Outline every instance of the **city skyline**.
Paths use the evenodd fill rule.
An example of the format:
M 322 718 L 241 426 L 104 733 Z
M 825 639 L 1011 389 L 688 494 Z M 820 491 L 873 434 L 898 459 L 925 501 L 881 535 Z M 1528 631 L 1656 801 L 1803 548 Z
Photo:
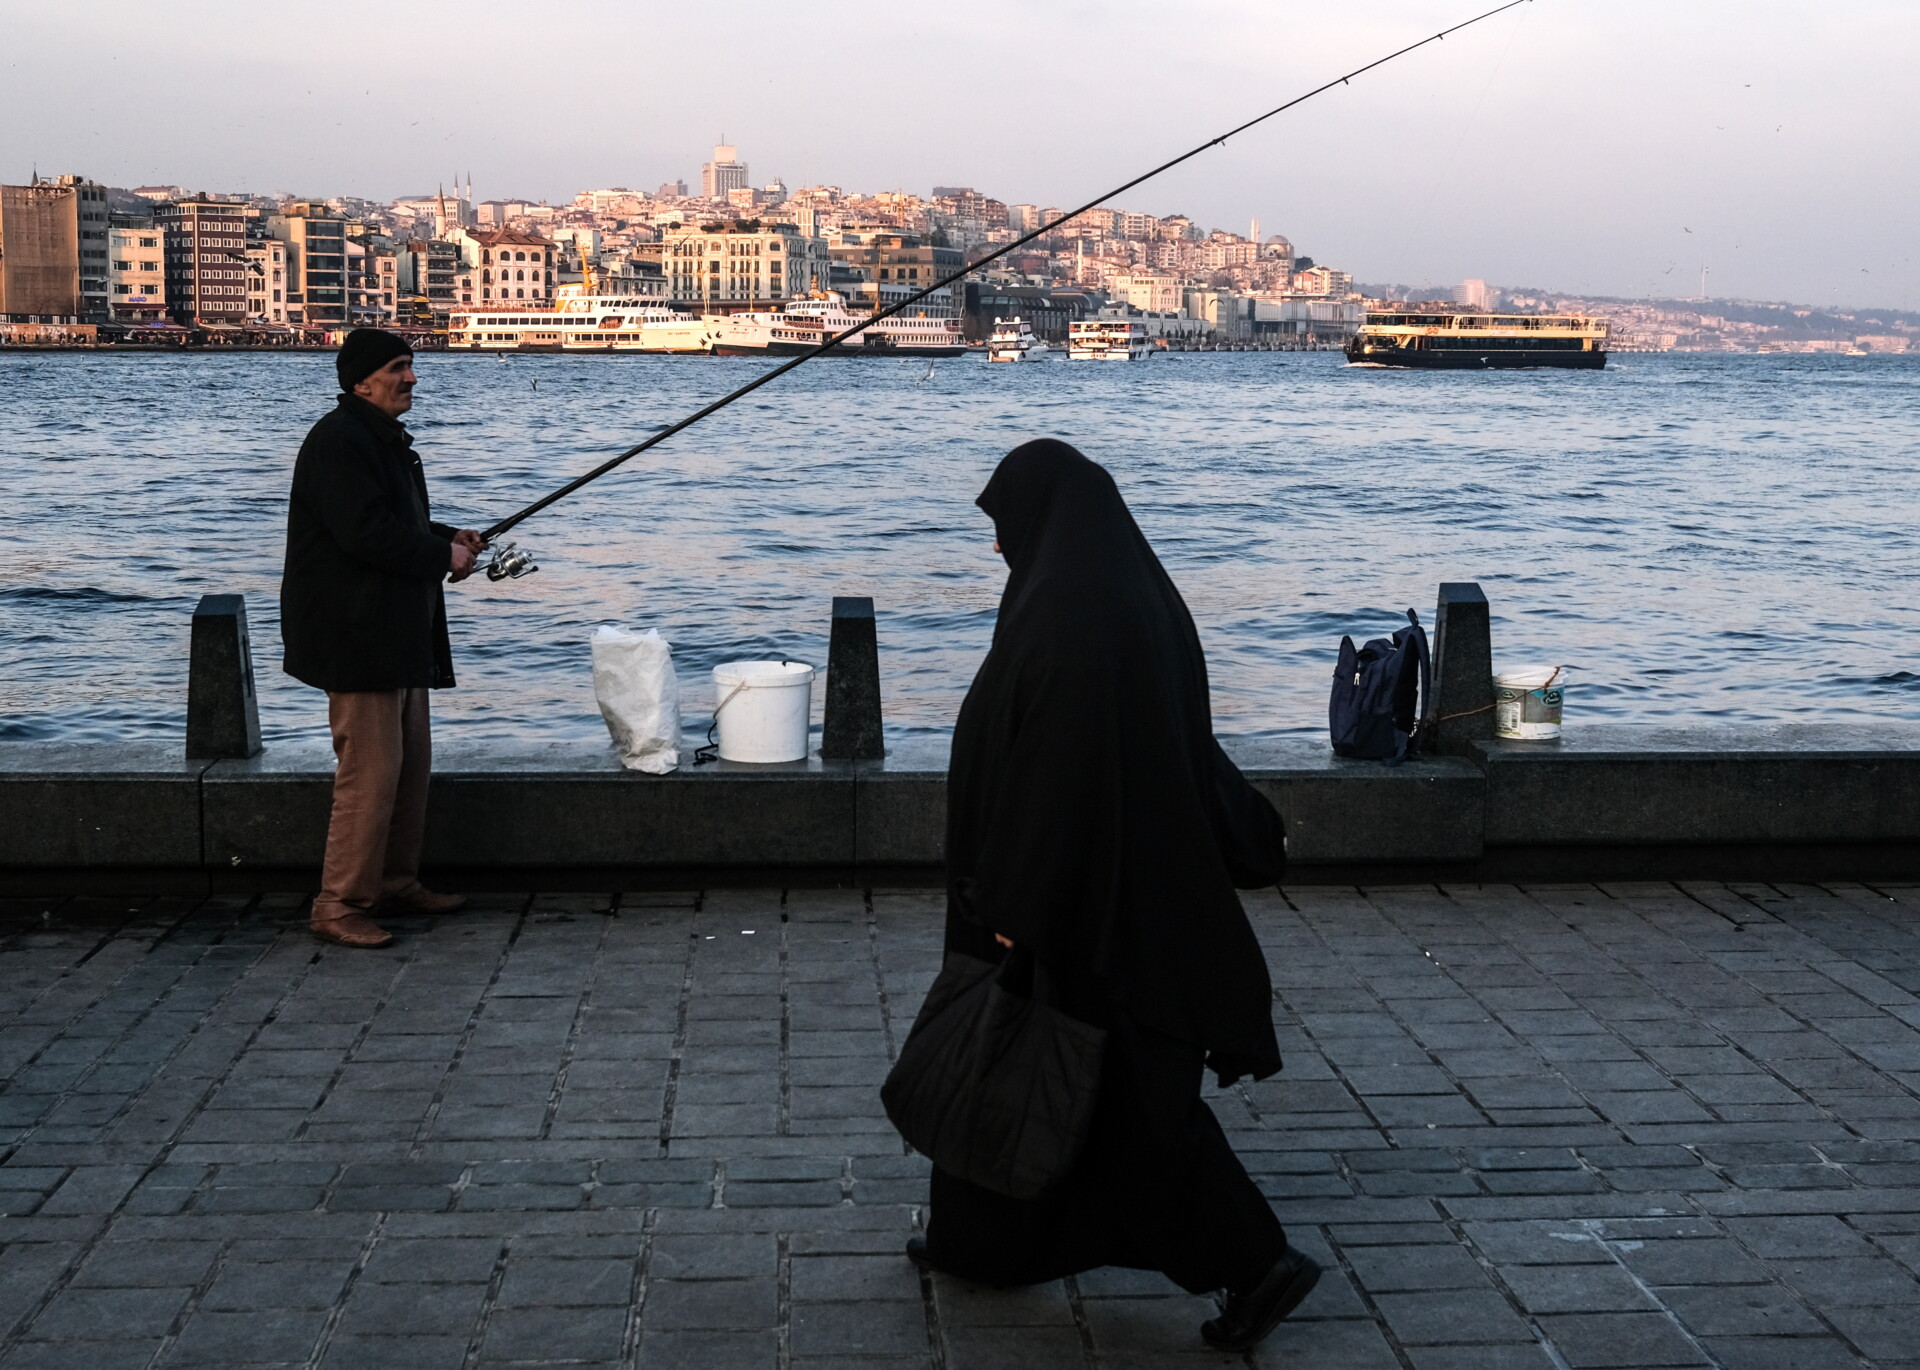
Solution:
M 583 187 L 697 179 L 706 150 L 724 133 L 764 180 L 910 190 L 965 183 L 1011 203 L 1076 204 L 1165 155 L 1348 67 L 1465 16 L 1465 7 L 1416 0 L 1387 15 L 1278 14 L 1270 7 L 1222 3 L 1199 18 L 1141 5 L 982 8 L 963 31 L 928 11 L 848 5 L 825 31 L 794 29 L 788 11 L 744 0 L 736 17 L 761 39 L 725 72 L 672 58 L 705 42 L 688 15 L 577 5 L 531 63 L 525 45 L 474 43 L 517 11 L 482 3 L 442 61 L 425 20 L 358 3 L 342 4 L 340 24 L 309 33 L 219 0 L 183 4 L 197 37 L 159 79 L 141 65 L 134 7 L 106 0 L 84 14 L 19 15 L 0 103 L 0 157 L 9 179 L 76 170 L 115 185 L 167 180 L 196 188 L 395 198 L 472 171 L 479 194 L 563 201 Z M 1441 285 L 1466 277 L 1622 296 L 1691 297 L 1706 266 L 1713 295 L 1903 309 L 1920 304 L 1920 274 L 1902 237 L 1915 193 L 1893 170 L 1911 163 L 1915 101 L 1899 65 L 1920 38 L 1920 11 L 1872 0 L 1849 8 L 1844 26 L 1802 5 L 1705 3 L 1680 10 L 1627 0 L 1603 10 L 1539 0 L 1314 101 L 1128 196 L 1130 207 L 1244 229 L 1253 217 L 1367 278 Z M 99 73 L 78 105 L 57 91 L 76 64 Z M 933 45 L 941 60 L 899 60 Z

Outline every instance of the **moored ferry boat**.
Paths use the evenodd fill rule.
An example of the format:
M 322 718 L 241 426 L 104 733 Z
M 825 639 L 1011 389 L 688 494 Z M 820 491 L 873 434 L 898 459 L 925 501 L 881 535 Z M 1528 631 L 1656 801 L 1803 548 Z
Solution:
M 532 308 L 510 305 L 462 307 L 449 318 L 448 345 L 450 349 L 619 352 L 708 353 L 714 350 L 716 319 L 693 317 L 641 298 L 597 295 L 578 291 L 578 287 L 563 287 L 551 306 Z
M 1371 311 L 1344 350 L 1351 364 L 1440 369 L 1479 369 L 1545 367 L 1596 369 L 1605 367 L 1609 325 L 1603 317 L 1570 315 L 1507 315 L 1409 311 Z
M 987 362 L 992 363 L 1037 362 L 1047 360 L 1052 351 L 1048 343 L 1036 335 L 1031 326 L 1020 316 L 997 320 L 987 343 Z
M 1147 359 L 1153 355 L 1154 349 L 1142 322 L 1120 319 L 1088 319 L 1069 322 L 1068 357 L 1072 361 L 1089 360 L 1126 361 Z
M 791 301 L 780 311 L 743 312 L 715 320 L 717 355 L 789 355 L 808 350 L 864 321 L 866 316 L 851 312 L 839 292 L 828 292 Z M 891 316 L 835 346 L 832 355 L 878 355 L 902 357 L 946 357 L 962 355 L 966 346 L 957 320 L 943 317 Z

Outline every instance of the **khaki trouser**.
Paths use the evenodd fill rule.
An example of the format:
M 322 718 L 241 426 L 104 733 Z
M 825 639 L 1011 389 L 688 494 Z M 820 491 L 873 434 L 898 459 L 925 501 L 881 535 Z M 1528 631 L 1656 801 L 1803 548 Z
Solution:
M 329 718 L 337 764 L 321 885 L 311 913 L 314 922 L 366 911 L 382 899 L 404 893 L 416 884 L 424 834 L 431 756 L 428 689 L 329 693 Z

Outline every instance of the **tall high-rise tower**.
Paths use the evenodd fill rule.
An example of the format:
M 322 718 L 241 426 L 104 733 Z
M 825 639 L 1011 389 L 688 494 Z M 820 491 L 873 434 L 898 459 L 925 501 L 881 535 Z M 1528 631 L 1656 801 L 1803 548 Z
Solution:
M 750 184 L 748 165 L 737 158 L 737 147 L 723 143 L 715 145 L 713 160 L 702 165 L 702 195 L 709 199 L 724 199 L 730 190 L 749 188 Z

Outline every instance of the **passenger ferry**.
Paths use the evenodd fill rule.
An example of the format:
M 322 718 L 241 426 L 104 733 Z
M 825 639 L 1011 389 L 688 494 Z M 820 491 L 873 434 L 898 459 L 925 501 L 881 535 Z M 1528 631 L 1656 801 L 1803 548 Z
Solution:
M 1143 323 L 1122 319 L 1089 319 L 1069 322 L 1068 360 L 1134 361 L 1150 358 L 1155 351 Z
M 1610 326 L 1604 318 L 1589 316 L 1504 315 L 1411 311 L 1407 312 L 1368 312 L 1361 328 L 1344 349 L 1349 362 L 1364 365 L 1450 369 L 1476 369 L 1545 367 L 1603 369 Z
M 647 299 L 590 294 L 564 285 L 550 307 L 529 309 L 523 305 L 469 306 L 451 314 L 447 344 L 450 349 L 684 353 L 711 353 L 714 349 L 716 319 L 689 316 Z
M 1052 351 L 1048 343 L 1036 335 L 1029 324 L 1019 316 L 997 320 L 987 345 L 987 361 L 991 363 L 1038 362 L 1047 360 Z
M 716 331 L 715 352 L 720 355 L 791 355 L 817 347 L 828 339 L 863 322 L 866 316 L 851 313 L 838 291 L 792 300 L 780 311 L 743 312 L 715 319 Z M 957 319 L 892 316 L 834 347 L 832 355 L 878 355 L 904 357 L 945 357 L 961 355 L 966 349 Z

